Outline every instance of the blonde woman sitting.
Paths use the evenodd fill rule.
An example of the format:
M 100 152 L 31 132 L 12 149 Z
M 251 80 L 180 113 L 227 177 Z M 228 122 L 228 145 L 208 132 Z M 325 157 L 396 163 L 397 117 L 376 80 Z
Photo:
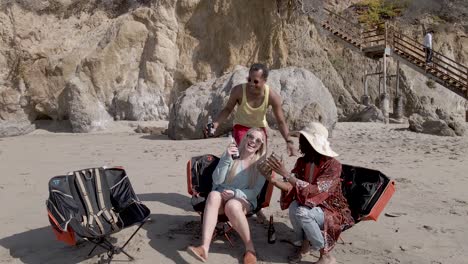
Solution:
M 238 149 L 234 143 L 229 145 L 226 152 L 223 154 L 213 174 L 213 189 L 208 195 L 205 207 L 202 228 L 202 244 L 197 247 L 189 247 L 188 252 L 204 263 L 207 259 L 212 236 L 217 223 L 218 214 L 225 214 L 234 228 L 240 236 L 245 245 L 246 251 L 242 262 L 250 264 L 256 263 L 256 255 L 250 232 L 246 214 L 254 210 L 257 205 L 257 197 L 261 190 L 265 182 L 265 178 L 261 175 L 257 168 L 257 163 L 266 155 L 265 135 L 262 129 L 256 128 L 251 128 L 242 140 Z M 231 159 L 235 152 L 239 151 L 240 158 L 235 160 Z

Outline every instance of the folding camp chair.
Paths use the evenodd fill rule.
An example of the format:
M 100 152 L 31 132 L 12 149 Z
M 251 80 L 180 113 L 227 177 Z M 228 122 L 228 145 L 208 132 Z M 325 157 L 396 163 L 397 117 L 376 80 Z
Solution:
M 67 175 L 53 177 L 49 182 L 49 198 L 46 203 L 50 222 L 57 239 L 71 245 L 76 245 L 75 233 L 79 236 L 95 245 L 88 255 L 89 257 L 98 246 L 107 250 L 109 264 L 112 260 L 115 254 L 123 253 L 131 260 L 135 259 L 124 250 L 129 242 L 149 218 L 150 211 L 138 198 L 135 194 L 125 170 L 121 167 L 107 168 L 103 167 L 79 170 Z M 121 248 L 112 244 L 108 239 L 110 235 L 133 225 L 139 226 Z
M 191 158 L 187 163 L 186 171 L 187 179 L 187 190 L 190 195 L 192 195 L 191 202 L 194 209 L 201 217 L 201 222 L 203 222 L 203 216 L 206 199 L 212 188 L 212 175 L 220 159 L 212 154 L 208 154 Z M 270 202 L 273 190 L 273 185 L 266 181 L 257 198 L 257 208 L 256 208 L 245 216 L 250 217 L 255 214 L 263 208 L 268 207 Z M 226 215 L 223 214 L 218 216 L 217 222 L 222 224 L 221 228 L 217 227 L 213 235 L 213 239 L 219 236 L 224 236 L 233 247 L 232 239 L 231 241 L 229 234 L 233 229 Z
M 371 220 L 377 221 L 379 216 L 395 192 L 395 182 L 381 172 L 379 171 L 366 168 L 343 164 L 341 177 L 342 179 L 342 190 L 344 195 L 347 200 L 353 217 L 356 223 L 360 221 Z

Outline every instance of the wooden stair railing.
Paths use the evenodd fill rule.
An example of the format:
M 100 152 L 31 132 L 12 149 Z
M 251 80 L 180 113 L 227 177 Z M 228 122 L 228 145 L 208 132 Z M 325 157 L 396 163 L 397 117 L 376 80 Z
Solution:
M 377 25 L 371 29 L 365 30 L 363 26 L 355 23 L 332 11 L 325 8 L 327 17 L 322 24 L 322 27 L 329 31 L 334 35 L 357 48 L 361 51 L 374 48 L 383 49 L 387 47 L 391 48 L 394 53 L 407 62 L 419 68 L 428 75 L 432 75 L 441 81 L 437 81 L 468 100 L 468 68 L 465 66 L 447 57 L 439 52 L 433 50 L 433 56 L 431 65 L 427 65 L 425 61 L 425 56 L 424 47 L 422 43 L 402 33 L 393 27 L 387 27 L 387 24 L 382 23 Z
M 468 98 L 467 88 L 468 90 L 468 68 L 462 64 L 458 63 L 451 59 L 436 51 L 433 51 L 432 63 L 426 66 L 425 59 L 424 45 L 420 43 L 412 38 L 399 32 L 394 31 L 392 34 L 393 41 L 391 46 L 396 54 L 422 69 L 427 73 L 432 75 L 444 81 L 447 84 L 458 90 L 460 94 L 467 98 Z
M 350 21 L 342 16 L 326 8 L 324 9 L 327 13 L 327 19 L 322 23 L 322 27 L 326 29 L 336 36 L 342 39 L 356 47 L 361 49 L 362 45 L 361 37 L 362 31 L 362 27 L 360 24 L 354 23 Z

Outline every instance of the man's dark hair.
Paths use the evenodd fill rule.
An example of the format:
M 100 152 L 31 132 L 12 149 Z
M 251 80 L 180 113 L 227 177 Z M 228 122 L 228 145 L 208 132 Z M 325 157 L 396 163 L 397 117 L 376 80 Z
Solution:
M 266 65 L 259 63 L 255 63 L 251 65 L 249 72 L 253 72 L 260 71 L 261 69 L 262 73 L 262 77 L 265 79 L 269 78 L 268 77 L 269 71 Z

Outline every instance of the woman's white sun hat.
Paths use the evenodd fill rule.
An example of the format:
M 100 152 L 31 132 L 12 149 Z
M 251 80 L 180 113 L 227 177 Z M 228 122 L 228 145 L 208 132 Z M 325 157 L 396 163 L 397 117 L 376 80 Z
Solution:
M 328 132 L 327 128 L 320 123 L 316 122 L 311 122 L 308 126 L 298 132 L 303 135 L 315 150 L 322 155 L 330 157 L 335 157 L 339 155 L 331 149 L 330 144 L 328 140 Z

